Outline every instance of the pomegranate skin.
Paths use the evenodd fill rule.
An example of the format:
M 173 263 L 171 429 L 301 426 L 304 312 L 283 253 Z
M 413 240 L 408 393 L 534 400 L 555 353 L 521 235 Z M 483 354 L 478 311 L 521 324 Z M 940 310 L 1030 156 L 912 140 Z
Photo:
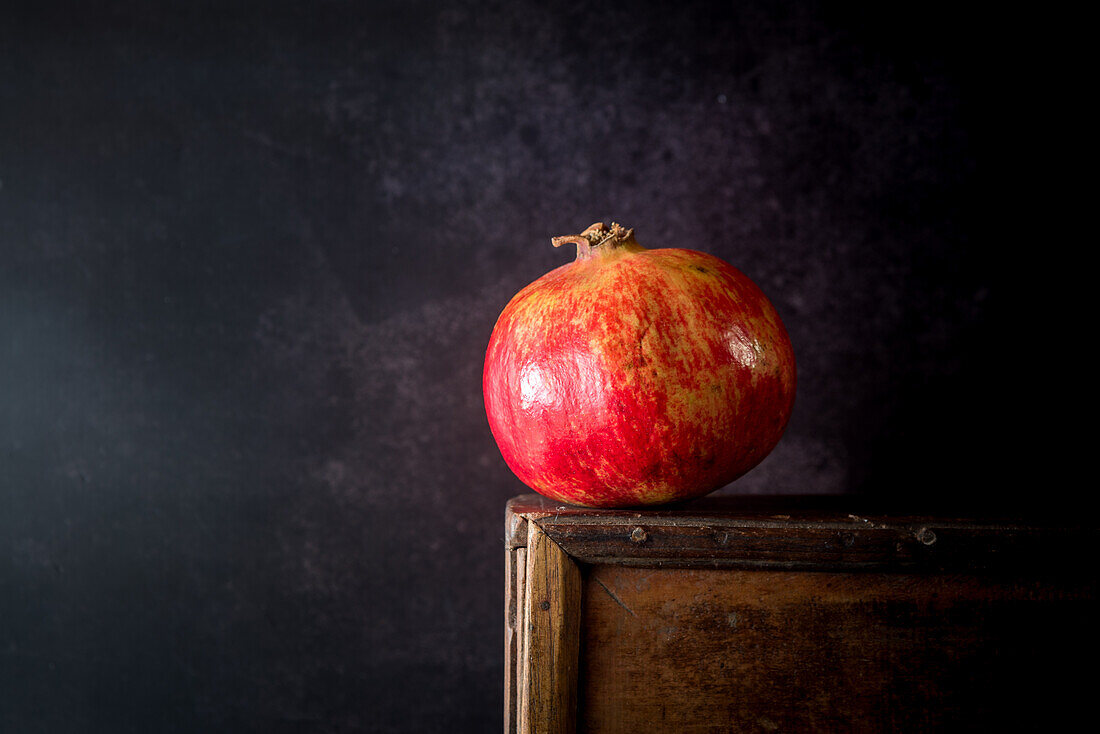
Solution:
M 489 342 L 482 379 L 488 422 L 507 466 L 530 488 L 557 501 L 593 507 L 621 507 L 656 505 L 701 496 L 729 483 L 756 466 L 777 445 L 792 412 L 795 390 L 795 361 L 789 337 L 774 307 L 752 281 L 727 262 L 705 253 L 680 248 L 646 249 L 634 240 L 632 230 L 596 224 L 580 236 L 556 239 L 578 244 L 578 259 L 546 274 L 516 294 L 500 315 Z

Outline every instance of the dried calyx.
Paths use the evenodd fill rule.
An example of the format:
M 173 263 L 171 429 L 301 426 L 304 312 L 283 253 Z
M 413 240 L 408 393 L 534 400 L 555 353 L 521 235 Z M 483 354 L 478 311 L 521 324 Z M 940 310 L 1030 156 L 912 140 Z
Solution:
M 608 228 L 602 221 L 591 225 L 579 235 L 560 236 L 552 238 L 553 247 L 559 247 L 565 244 L 576 244 L 578 248 L 577 255 L 578 260 L 586 259 L 592 256 L 592 249 L 604 247 L 610 249 L 620 244 L 633 240 L 633 229 L 628 229 L 613 221 Z

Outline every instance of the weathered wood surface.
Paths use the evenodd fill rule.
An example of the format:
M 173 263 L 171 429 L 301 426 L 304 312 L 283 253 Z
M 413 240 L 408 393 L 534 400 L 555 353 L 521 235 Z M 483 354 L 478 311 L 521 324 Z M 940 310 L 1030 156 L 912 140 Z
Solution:
M 518 730 L 520 678 L 523 657 L 524 597 L 526 582 L 526 548 L 520 547 L 511 549 L 506 553 L 505 626 L 505 705 L 504 712 L 506 732 L 514 732 Z
M 993 722 L 1050 726 L 1085 712 L 1093 675 L 1072 663 L 1093 664 L 1084 655 L 1096 612 L 1095 589 L 952 574 L 904 574 L 668 569 L 596 565 L 585 575 L 579 731 L 603 734 L 661 732 L 908 732 L 989 731 Z
M 579 567 L 559 546 L 535 525 L 527 527 L 526 574 L 523 617 L 524 635 L 520 681 L 519 731 L 525 734 L 573 734 L 576 729 L 577 693 L 582 581 Z
M 1024 722 L 1035 730 L 1049 730 L 1087 712 L 1096 650 L 1096 575 L 1092 566 L 1098 532 L 1090 517 L 1063 518 L 1053 513 L 1028 517 L 870 512 L 848 498 L 713 498 L 655 511 L 597 510 L 560 505 L 533 494 L 512 499 L 506 513 L 506 549 L 510 558 L 506 634 L 506 732 L 651 732 L 800 731 L 853 732 L 981 730 Z
M 863 512 L 855 500 L 836 497 L 716 497 L 654 511 L 596 510 L 555 503 L 538 495 L 524 495 L 509 502 L 509 514 L 536 524 L 578 562 L 658 566 L 870 570 L 978 571 L 1044 569 L 1084 562 L 1092 557 L 1100 532 L 1079 516 L 1067 519 L 1054 516 L 1028 518 L 870 513 Z

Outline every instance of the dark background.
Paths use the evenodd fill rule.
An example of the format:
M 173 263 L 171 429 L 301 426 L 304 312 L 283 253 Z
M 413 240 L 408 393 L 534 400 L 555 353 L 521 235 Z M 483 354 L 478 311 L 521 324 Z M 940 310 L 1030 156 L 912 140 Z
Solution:
M 770 295 L 791 333 L 800 369 L 797 407 L 785 438 L 764 463 L 724 493 L 850 493 L 918 504 L 932 498 L 999 509 L 1052 486 L 1043 447 L 1060 428 L 1038 419 L 1073 350 L 1033 323 L 1053 307 L 1035 276 L 1057 247 L 1048 197 L 1063 185 L 1045 167 L 1063 156 L 1071 103 L 1059 93 L 1050 18 L 963 13 L 952 3 L 851 4 L 681 1 L 673 4 L 597 2 L 38 3 L 0 10 L 0 729 L 6 732 L 499 731 L 503 646 L 503 502 L 523 489 L 503 464 L 484 419 L 479 385 L 484 349 L 497 314 L 520 287 L 572 257 L 548 240 L 612 218 L 635 228 L 643 245 L 702 248 L 735 263 Z

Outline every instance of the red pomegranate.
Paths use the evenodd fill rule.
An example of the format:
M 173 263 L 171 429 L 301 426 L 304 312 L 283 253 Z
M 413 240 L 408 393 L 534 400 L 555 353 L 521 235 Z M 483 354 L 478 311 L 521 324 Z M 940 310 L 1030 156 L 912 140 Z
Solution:
M 685 248 L 647 249 L 636 242 L 632 230 L 597 222 L 580 235 L 554 238 L 552 244 L 576 243 L 577 260 L 557 268 L 521 290 L 502 311 L 489 342 L 483 376 L 484 399 L 490 427 L 507 464 L 521 481 L 540 493 L 559 501 L 596 508 L 654 505 L 698 497 L 727 484 L 757 465 L 777 445 L 792 411 L 795 389 L 795 362 L 789 338 L 772 304 L 747 276 L 717 257 Z

